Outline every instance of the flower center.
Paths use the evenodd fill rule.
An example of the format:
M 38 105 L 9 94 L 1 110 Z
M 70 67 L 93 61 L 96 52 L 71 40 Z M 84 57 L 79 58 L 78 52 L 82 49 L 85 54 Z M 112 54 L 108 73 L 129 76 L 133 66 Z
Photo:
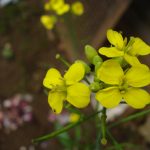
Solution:
M 52 85 L 52 87 L 51 91 L 54 92 L 65 92 L 67 89 L 67 85 L 66 87 L 65 80 L 64 79 L 60 79 L 63 81 L 62 84 L 60 84 Z
M 126 82 L 125 78 L 123 78 L 121 84 L 119 85 L 119 89 L 121 93 L 125 93 L 128 87 L 127 80 Z

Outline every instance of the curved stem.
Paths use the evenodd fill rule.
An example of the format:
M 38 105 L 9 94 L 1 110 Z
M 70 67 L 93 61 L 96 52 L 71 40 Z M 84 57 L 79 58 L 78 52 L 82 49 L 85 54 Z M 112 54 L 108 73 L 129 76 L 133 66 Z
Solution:
M 106 119 L 107 117 L 106 112 L 106 108 L 103 108 L 102 112 L 101 121 L 101 125 L 102 137 L 101 142 L 104 146 L 105 145 L 107 144 L 106 133 Z
M 77 122 L 70 124 L 58 130 L 46 135 L 40 137 L 32 140 L 32 143 L 38 143 L 44 141 L 46 141 L 62 133 L 67 131 L 72 128 L 81 124 L 81 123 L 85 123 L 84 122 L 89 120 L 90 119 L 94 117 L 98 114 L 102 112 L 102 110 L 98 111 L 94 113 L 87 117 L 84 117 Z
M 110 125 L 109 128 L 112 128 L 118 125 L 129 121 L 140 117 L 149 113 L 150 113 L 150 109 L 148 110 L 147 110 L 140 112 L 136 113 L 125 118 L 121 119 L 118 121 Z

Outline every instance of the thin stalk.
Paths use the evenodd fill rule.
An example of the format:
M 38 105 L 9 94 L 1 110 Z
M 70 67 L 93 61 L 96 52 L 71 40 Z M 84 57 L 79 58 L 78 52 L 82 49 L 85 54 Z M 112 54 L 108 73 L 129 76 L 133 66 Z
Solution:
M 123 150 L 121 146 L 116 140 L 113 136 L 109 131 L 110 130 L 105 131 L 107 132 L 107 134 L 112 141 L 115 147 L 115 150 Z
M 121 119 L 120 120 L 116 122 L 111 124 L 110 126 L 109 124 L 109 128 L 112 128 L 120 124 L 127 122 L 131 120 L 133 120 L 137 118 L 141 117 L 148 114 L 149 112 L 150 114 L 150 109 L 148 110 L 147 110 L 140 112 L 136 113 L 125 118 Z
M 101 141 L 100 143 L 101 137 L 101 121 L 99 116 L 98 114 L 95 118 L 96 130 L 97 136 L 96 137 L 95 150 L 100 150 L 101 148 Z M 97 101 L 95 109 L 97 112 L 99 108 L 99 102 Z
M 107 117 L 106 112 L 106 108 L 103 108 L 102 112 L 101 121 L 101 127 L 102 137 L 101 142 L 104 146 L 105 145 L 107 144 L 106 133 L 106 119 Z
M 72 128 L 77 126 L 85 122 L 94 117 L 98 114 L 102 112 L 102 110 L 101 110 L 99 111 L 98 111 L 94 113 L 87 117 L 85 117 L 78 121 L 79 122 L 72 123 L 62 128 L 51 133 L 40 137 L 32 140 L 33 143 L 38 143 L 44 141 L 46 141 L 58 135 L 71 129 Z
M 71 14 L 67 13 L 69 14 L 64 15 L 64 22 L 67 28 L 69 35 L 69 37 L 71 41 L 73 48 L 73 54 L 74 58 L 78 56 L 78 53 L 77 52 L 79 48 L 79 44 L 77 36 L 74 25 L 71 19 Z
M 56 54 L 56 59 L 60 60 L 62 63 L 68 67 L 70 67 L 70 63 L 63 58 L 60 54 Z

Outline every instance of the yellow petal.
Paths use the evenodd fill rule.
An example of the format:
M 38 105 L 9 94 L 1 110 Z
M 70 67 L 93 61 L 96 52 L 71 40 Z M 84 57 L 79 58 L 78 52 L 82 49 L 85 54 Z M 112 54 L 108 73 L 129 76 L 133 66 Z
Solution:
M 130 86 L 137 87 L 143 87 L 149 84 L 150 84 L 150 71 L 147 66 L 143 65 L 139 65 L 141 66 L 134 66 L 129 69 L 125 75 L 125 78 L 127 82 Z
M 45 26 L 45 28 L 49 29 L 53 29 L 54 26 L 57 20 L 57 18 L 55 16 L 51 15 L 52 16 L 47 15 L 43 15 L 42 17 L 41 15 L 40 21 L 41 19 L 41 23 Z
M 126 101 L 128 105 L 132 106 L 133 108 L 137 108 L 136 109 L 145 107 L 149 102 L 150 104 L 150 97 L 149 93 L 148 93 L 144 90 L 137 88 L 132 88 L 128 89 L 129 90 L 125 93 L 123 95 L 124 100 Z
M 104 89 L 99 91 L 99 92 L 96 93 L 96 100 L 98 100 L 101 104 L 103 106 L 107 108 L 111 108 L 115 107 L 119 104 L 122 99 L 119 89 L 115 87 L 111 87 Z
M 135 42 L 133 43 L 132 48 L 129 52 L 130 53 L 133 55 L 146 55 L 150 54 L 150 46 L 145 43 L 144 41 L 139 38 L 134 38 Z
M 52 6 L 52 9 L 56 11 L 56 10 L 60 9 L 60 7 L 64 5 L 64 0 L 51 0 L 50 2 L 51 8 Z
M 66 4 L 62 5 L 58 10 L 57 8 L 56 12 L 58 15 L 62 15 L 69 11 L 70 9 L 70 5 L 69 4 Z
M 48 102 L 53 111 L 57 114 L 58 114 L 62 111 L 63 105 L 63 101 L 64 101 L 66 97 L 66 93 L 64 92 L 49 92 L 48 98 Z
M 49 69 L 43 81 L 43 85 L 46 87 L 51 89 L 53 86 L 59 85 L 63 85 L 64 82 L 63 81 L 60 73 L 57 69 L 53 68 Z
M 112 85 L 116 84 L 117 85 L 122 82 L 122 77 L 123 79 L 124 74 L 122 69 L 118 62 L 117 62 L 114 60 L 108 60 L 106 61 L 105 61 L 97 71 L 97 75 L 98 79 L 99 79 L 108 84 L 112 84 Z
M 78 62 L 77 62 L 73 64 L 72 64 L 64 76 L 64 77 L 66 80 L 66 84 L 69 85 L 76 83 L 81 80 L 83 79 L 85 73 L 85 69 L 82 63 Z
M 46 2 L 44 6 L 44 8 L 47 12 L 48 11 L 52 9 L 51 6 L 50 2 Z
M 80 115 L 75 113 L 71 113 L 69 117 L 69 121 L 72 123 L 74 123 L 78 121 L 79 121 L 80 117 Z
M 116 47 L 120 49 L 122 49 L 124 45 L 124 41 L 122 35 L 121 34 L 117 32 L 112 30 L 113 29 L 109 29 L 107 32 L 107 38 L 110 43 Z
M 70 103 L 74 106 L 78 108 L 83 108 L 87 106 L 89 104 L 90 100 L 90 91 L 88 86 L 82 83 L 77 83 L 73 85 L 72 85 L 67 88 L 67 101 Z
M 124 52 L 119 50 L 115 47 L 103 47 L 99 49 L 99 53 L 108 57 L 119 57 L 124 55 Z
M 84 12 L 84 8 L 82 3 L 78 1 L 77 1 L 73 3 L 71 7 L 72 11 L 73 14 L 81 16 L 79 15 L 82 15 Z
M 128 54 L 124 54 L 124 59 L 132 66 L 137 66 L 141 64 L 137 57 L 136 56 L 132 56 Z

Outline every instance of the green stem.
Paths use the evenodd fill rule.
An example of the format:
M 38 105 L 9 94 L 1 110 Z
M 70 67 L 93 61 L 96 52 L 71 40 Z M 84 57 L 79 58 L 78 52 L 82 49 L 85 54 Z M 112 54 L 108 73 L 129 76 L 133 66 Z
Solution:
M 102 137 L 101 142 L 104 146 L 105 145 L 107 144 L 106 133 L 106 119 L 107 117 L 106 112 L 106 108 L 103 108 L 102 112 L 101 121 L 101 125 Z
M 74 58 L 76 58 L 78 54 L 77 52 L 79 48 L 79 44 L 76 32 L 74 26 L 73 22 L 72 21 L 71 14 L 67 13 L 69 14 L 64 15 L 64 21 L 68 30 L 69 38 L 71 41 L 73 48 L 73 54 Z
M 133 120 L 137 118 L 141 117 L 149 113 L 150 113 L 150 109 L 148 110 L 147 110 L 140 112 L 136 113 L 125 118 L 121 119 L 118 121 L 110 125 L 109 128 L 112 128 L 120 124 L 127 122 L 131 120 Z
M 70 63 L 63 58 L 60 54 L 56 54 L 56 59 L 57 59 L 61 61 L 63 63 L 68 67 L 70 67 Z
M 112 141 L 115 147 L 115 150 L 123 150 L 121 146 L 116 140 L 113 136 L 109 131 L 110 130 L 105 131 L 107 132 L 107 134 Z
M 97 136 L 96 137 L 95 150 L 97 150 L 101 149 L 101 141 L 100 143 L 101 137 L 101 121 L 99 116 L 97 115 L 95 118 L 96 130 Z M 96 101 L 96 105 L 95 110 L 97 110 L 98 112 L 99 107 L 99 103 L 100 102 Z
M 102 112 L 102 110 L 101 110 L 99 111 L 98 111 L 94 113 L 87 117 L 82 118 L 82 119 L 77 122 L 70 124 L 58 130 L 51 133 L 38 138 L 32 140 L 33 143 L 38 143 L 39 142 L 46 141 L 62 133 L 67 131 L 72 128 L 79 125 L 84 122 L 89 120 L 90 119 L 94 117 L 98 114 Z

